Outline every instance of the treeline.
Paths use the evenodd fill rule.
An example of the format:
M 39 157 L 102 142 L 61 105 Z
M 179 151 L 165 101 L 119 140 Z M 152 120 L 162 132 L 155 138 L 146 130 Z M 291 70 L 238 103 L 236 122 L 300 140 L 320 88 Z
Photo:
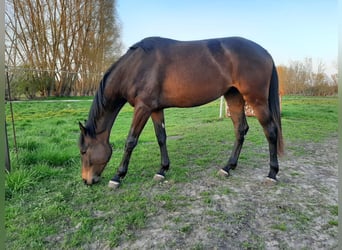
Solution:
M 91 70 L 84 72 L 73 72 L 65 71 L 59 72 L 55 71 L 34 69 L 28 66 L 24 67 L 6 67 L 7 75 L 11 90 L 11 98 L 16 99 L 23 97 L 29 99 L 33 99 L 37 97 L 52 96 L 64 96 L 87 95 L 93 95 L 98 87 L 99 82 L 103 75 L 103 70 L 113 62 L 108 62 L 101 71 L 93 72 Z M 303 61 L 296 61 L 292 62 L 287 66 L 281 65 L 277 67 L 281 95 L 288 95 L 329 96 L 338 94 L 338 81 L 337 74 L 327 75 L 323 62 L 318 65 L 317 70 L 313 70 L 311 59 L 306 59 Z M 64 82 L 64 90 L 63 94 L 56 94 L 48 91 L 52 86 L 56 86 L 58 82 L 61 86 Z M 55 76 L 63 76 L 64 81 L 59 83 Z
M 116 15 L 115 0 L 49 0 L 43 1 L 21 0 L 6 0 L 5 21 L 5 56 L 13 91 L 31 97 L 36 95 L 49 96 L 90 95 L 94 93 L 99 81 L 99 75 L 112 63 L 118 58 L 121 53 L 120 30 Z
M 58 96 L 93 95 L 104 72 L 121 54 L 120 28 L 117 16 L 115 0 L 47 0 L 43 1 L 23 0 L 6 0 L 5 21 L 5 56 L 7 68 L 7 74 L 13 98 L 25 97 L 31 99 L 38 97 Z M 287 66 L 277 66 L 282 94 L 317 95 L 332 95 L 337 94 L 337 74 L 327 76 L 324 63 L 319 63 L 315 70 L 311 59 L 307 58 L 302 61 L 293 61 Z
M 294 61 L 290 62 L 289 66 L 282 65 L 277 67 L 278 75 L 282 94 L 304 95 L 315 96 L 325 96 L 336 95 L 338 91 L 338 75 L 337 73 L 330 75 L 327 74 L 325 65 L 321 62 L 319 62 L 315 70 L 311 58 L 306 58 L 302 61 Z

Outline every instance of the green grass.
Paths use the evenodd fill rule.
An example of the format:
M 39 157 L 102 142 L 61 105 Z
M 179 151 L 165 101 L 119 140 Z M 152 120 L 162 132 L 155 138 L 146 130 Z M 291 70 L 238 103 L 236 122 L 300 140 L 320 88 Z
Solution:
M 282 231 L 284 231 L 284 233 L 287 229 L 287 227 L 285 223 L 281 223 L 279 224 L 275 224 L 271 226 L 271 228 L 276 229 Z
M 334 133 L 337 135 L 337 122 L 338 116 L 337 107 L 337 98 L 333 97 L 291 97 L 284 96 L 283 101 L 282 120 L 284 133 L 284 137 L 290 139 L 297 139 L 305 141 L 313 141 L 317 142 L 322 140 L 324 138 L 330 136 Z
M 338 207 L 339 206 L 333 205 L 328 208 L 331 214 L 331 215 L 338 216 Z
M 79 133 L 78 122 L 87 119 L 90 106 L 89 98 L 81 98 L 79 102 L 51 102 L 27 102 L 13 103 L 18 149 L 17 155 L 14 148 L 9 104 L 6 105 L 7 123 L 12 164 L 12 172 L 6 176 L 6 224 L 8 249 L 61 249 L 82 249 L 96 241 L 102 243 L 104 248 L 118 246 L 121 242 L 134 239 L 136 230 L 145 228 L 147 218 L 159 212 L 160 207 L 167 211 L 174 211 L 177 206 L 187 206 L 191 201 L 175 188 L 172 184 L 190 182 L 198 177 L 192 172 L 204 170 L 209 166 L 223 166 L 227 160 L 227 154 L 231 151 L 234 139 L 233 127 L 231 121 L 226 119 L 218 119 L 219 100 L 201 107 L 187 109 L 169 109 L 165 111 L 167 133 L 169 137 L 168 148 L 171 161 L 171 169 L 167 176 L 168 182 L 167 187 L 160 186 L 161 193 L 152 195 L 151 191 L 159 184 L 153 182 L 152 177 L 159 168 L 160 161 L 159 150 L 151 121 L 146 126 L 132 157 L 128 174 L 120 190 L 112 191 L 107 188 L 107 182 L 115 172 L 121 158 L 133 111 L 131 107 L 125 105 L 112 129 L 110 141 L 113 146 L 113 155 L 103 175 L 103 180 L 97 185 L 89 187 L 82 184 L 80 176 L 80 158 L 77 143 Z M 325 138 L 337 135 L 337 98 L 322 98 L 285 96 L 283 100 L 283 110 L 282 114 L 283 132 L 287 145 L 291 148 L 291 142 L 301 143 L 324 140 Z M 261 127 L 255 118 L 251 117 L 247 119 L 250 126 L 241 160 L 247 166 L 253 168 L 255 158 L 267 161 L 268 157 L 260 153 L 260 148 L 267 149 L 267 144 Z M 308 224 L 308 218 L 299 211 L 291 211 L 298 222 L 293 221 L 293 226 L 298 227 Z M 213 201 L 210 192 L 205 191 L 200 194 L 204 206 L 209 206 Z M 181 224 L 178 229 L 181 233 L 188 234 L 193 230 L 192 224 Z M 281 223 L 272 227 L 282 231 L 288 230 L 288 225 Z M 234 195 L 233 191 L 226 187 L 221 187 L 222 192 L 227 195 Z M 336 214 L 337 206 L 331 206 L 331 215 Z M 194 249 L 201 249 L 202 245 L 194 245 Z M 331 220 L 328 224 L 335 225 L 335 221 Z

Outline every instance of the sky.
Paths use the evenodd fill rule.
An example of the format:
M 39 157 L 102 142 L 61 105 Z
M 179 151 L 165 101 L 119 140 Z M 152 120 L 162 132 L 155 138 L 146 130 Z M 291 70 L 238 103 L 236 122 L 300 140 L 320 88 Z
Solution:
M 219 37 L 242 36 L 258 43 L 269 51 L 277 65 L 287 65 L 296 60 L 302 61 L 306 58 L 312 58 L 314 65 L 320 62 L 324 63 L 328 74 L 337 73 L 338 35 L 338 0 L 280 0 L 276 1 L 268 0 L 148 0 L 117 0 L 117 11 L 121 27 L 121 36 L 125 51 L 130 46 L 146 37 L 153 36 L 158 36 L 181 40 L 195 40 Z

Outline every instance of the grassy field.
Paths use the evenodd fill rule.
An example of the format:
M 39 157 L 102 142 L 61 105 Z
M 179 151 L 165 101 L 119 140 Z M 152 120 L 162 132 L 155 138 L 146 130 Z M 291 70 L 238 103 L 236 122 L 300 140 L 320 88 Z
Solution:
M 121 159 L 133 111 L 130 106 L 124 106 L 112 130 L 110 141 L 113 147 L 113 155 L 103 174 L 103 180 L 97 185 L 89 187 L 82 183 L 80 175 L 80 159 L 77 143 L 79 135 L 78 121 L 83 121 L 87 118 L 92 99 L 83 99 L 77 102 L 72 102 L 55 100 L 50 102 L 19 102 L 13 104 L 18 150 L 16 154 L 14 147 L 9 104 L 6 105 L 7 120 L 12 166 L 12 172 L 6 176 L 5 190 L 6 194 L 6 211 L 7 249 L 90 249 L 93 242 L 103 242 L 106 246 L 113 247 L 136 239 L 138 231 L 146 227 L 146 221 L 158 212 L 160 203 L 166 211 L 174 211 L 176 206 L 186 206 L 192 199 L 182 194 L 175 186 L 179 183 L 193 182 L 197 177 L 194 173 L 212 168 L 211 174 L 215 175 L 218 168 L 227 162 L 227 154 L 231 151 L 234 140 L 233 126 L 230 119 L 218 119 L 219 100 L 203 106 L 189 109 L 168 109 L 165 113 L 171 169 L 167 174 L 168 188 L 164 189 L 152 180 L 153 176 L 159 168 L 160 161 L 159 150 L 155 137 L 152 122 L 148 122 L 141 136 L 130 163 L 128 174 L 119 190 L 112 191 L 107 188 L 108 181 L 115 172 Z M 285 96 L 283 100 L 282 120 L 283 126 L 283 134 L 288 150 L 296 143 L 320 142 L 330 137 L 337 136 L 337 97 L 326 98 L 314 97 L 299 97 Z M 250 128 L 240 159 L 253 172 L 255 159 L 265 162 L 264 173 L 268 174 L 268 155 L 260 154 L 260 150 L 268 147 L 260 125 L 255 118 L 249 117 L 248 121 Z M 204 192 L 201 197 L 210 204 L 212 199 L 210 194 Z M 187 233 L 192 228 L 186 224 L 179 229 L 183 233 Z M 150 191 L 161 187 L 164 191 L 154 195 L 149 195 Z M 286 230 L 285 223 L 272 226 L 278 230 Z M 231 189 L 222 187 L 222 193 L 229 194 Z M 296 154 L 306 154 L 297 149 Z M 331 210 L 336 212 L 338 208 L 333 206 Z M 331 221 L 332 226 L 338 221 Z

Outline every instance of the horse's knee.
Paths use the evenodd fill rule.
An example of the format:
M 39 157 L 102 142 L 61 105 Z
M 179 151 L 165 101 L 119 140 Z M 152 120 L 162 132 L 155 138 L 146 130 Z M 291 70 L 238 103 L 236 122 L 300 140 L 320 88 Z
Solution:
M 159 146 L 161 147 L 165 145 L 166 143 L 166 135 L 159 135 L 157 139 L 158 141 Z
M 131 151 L 134 149 L 137 144 L 137 138 L 132 136 L 129 136 L 126 141 L 126 150 Z

